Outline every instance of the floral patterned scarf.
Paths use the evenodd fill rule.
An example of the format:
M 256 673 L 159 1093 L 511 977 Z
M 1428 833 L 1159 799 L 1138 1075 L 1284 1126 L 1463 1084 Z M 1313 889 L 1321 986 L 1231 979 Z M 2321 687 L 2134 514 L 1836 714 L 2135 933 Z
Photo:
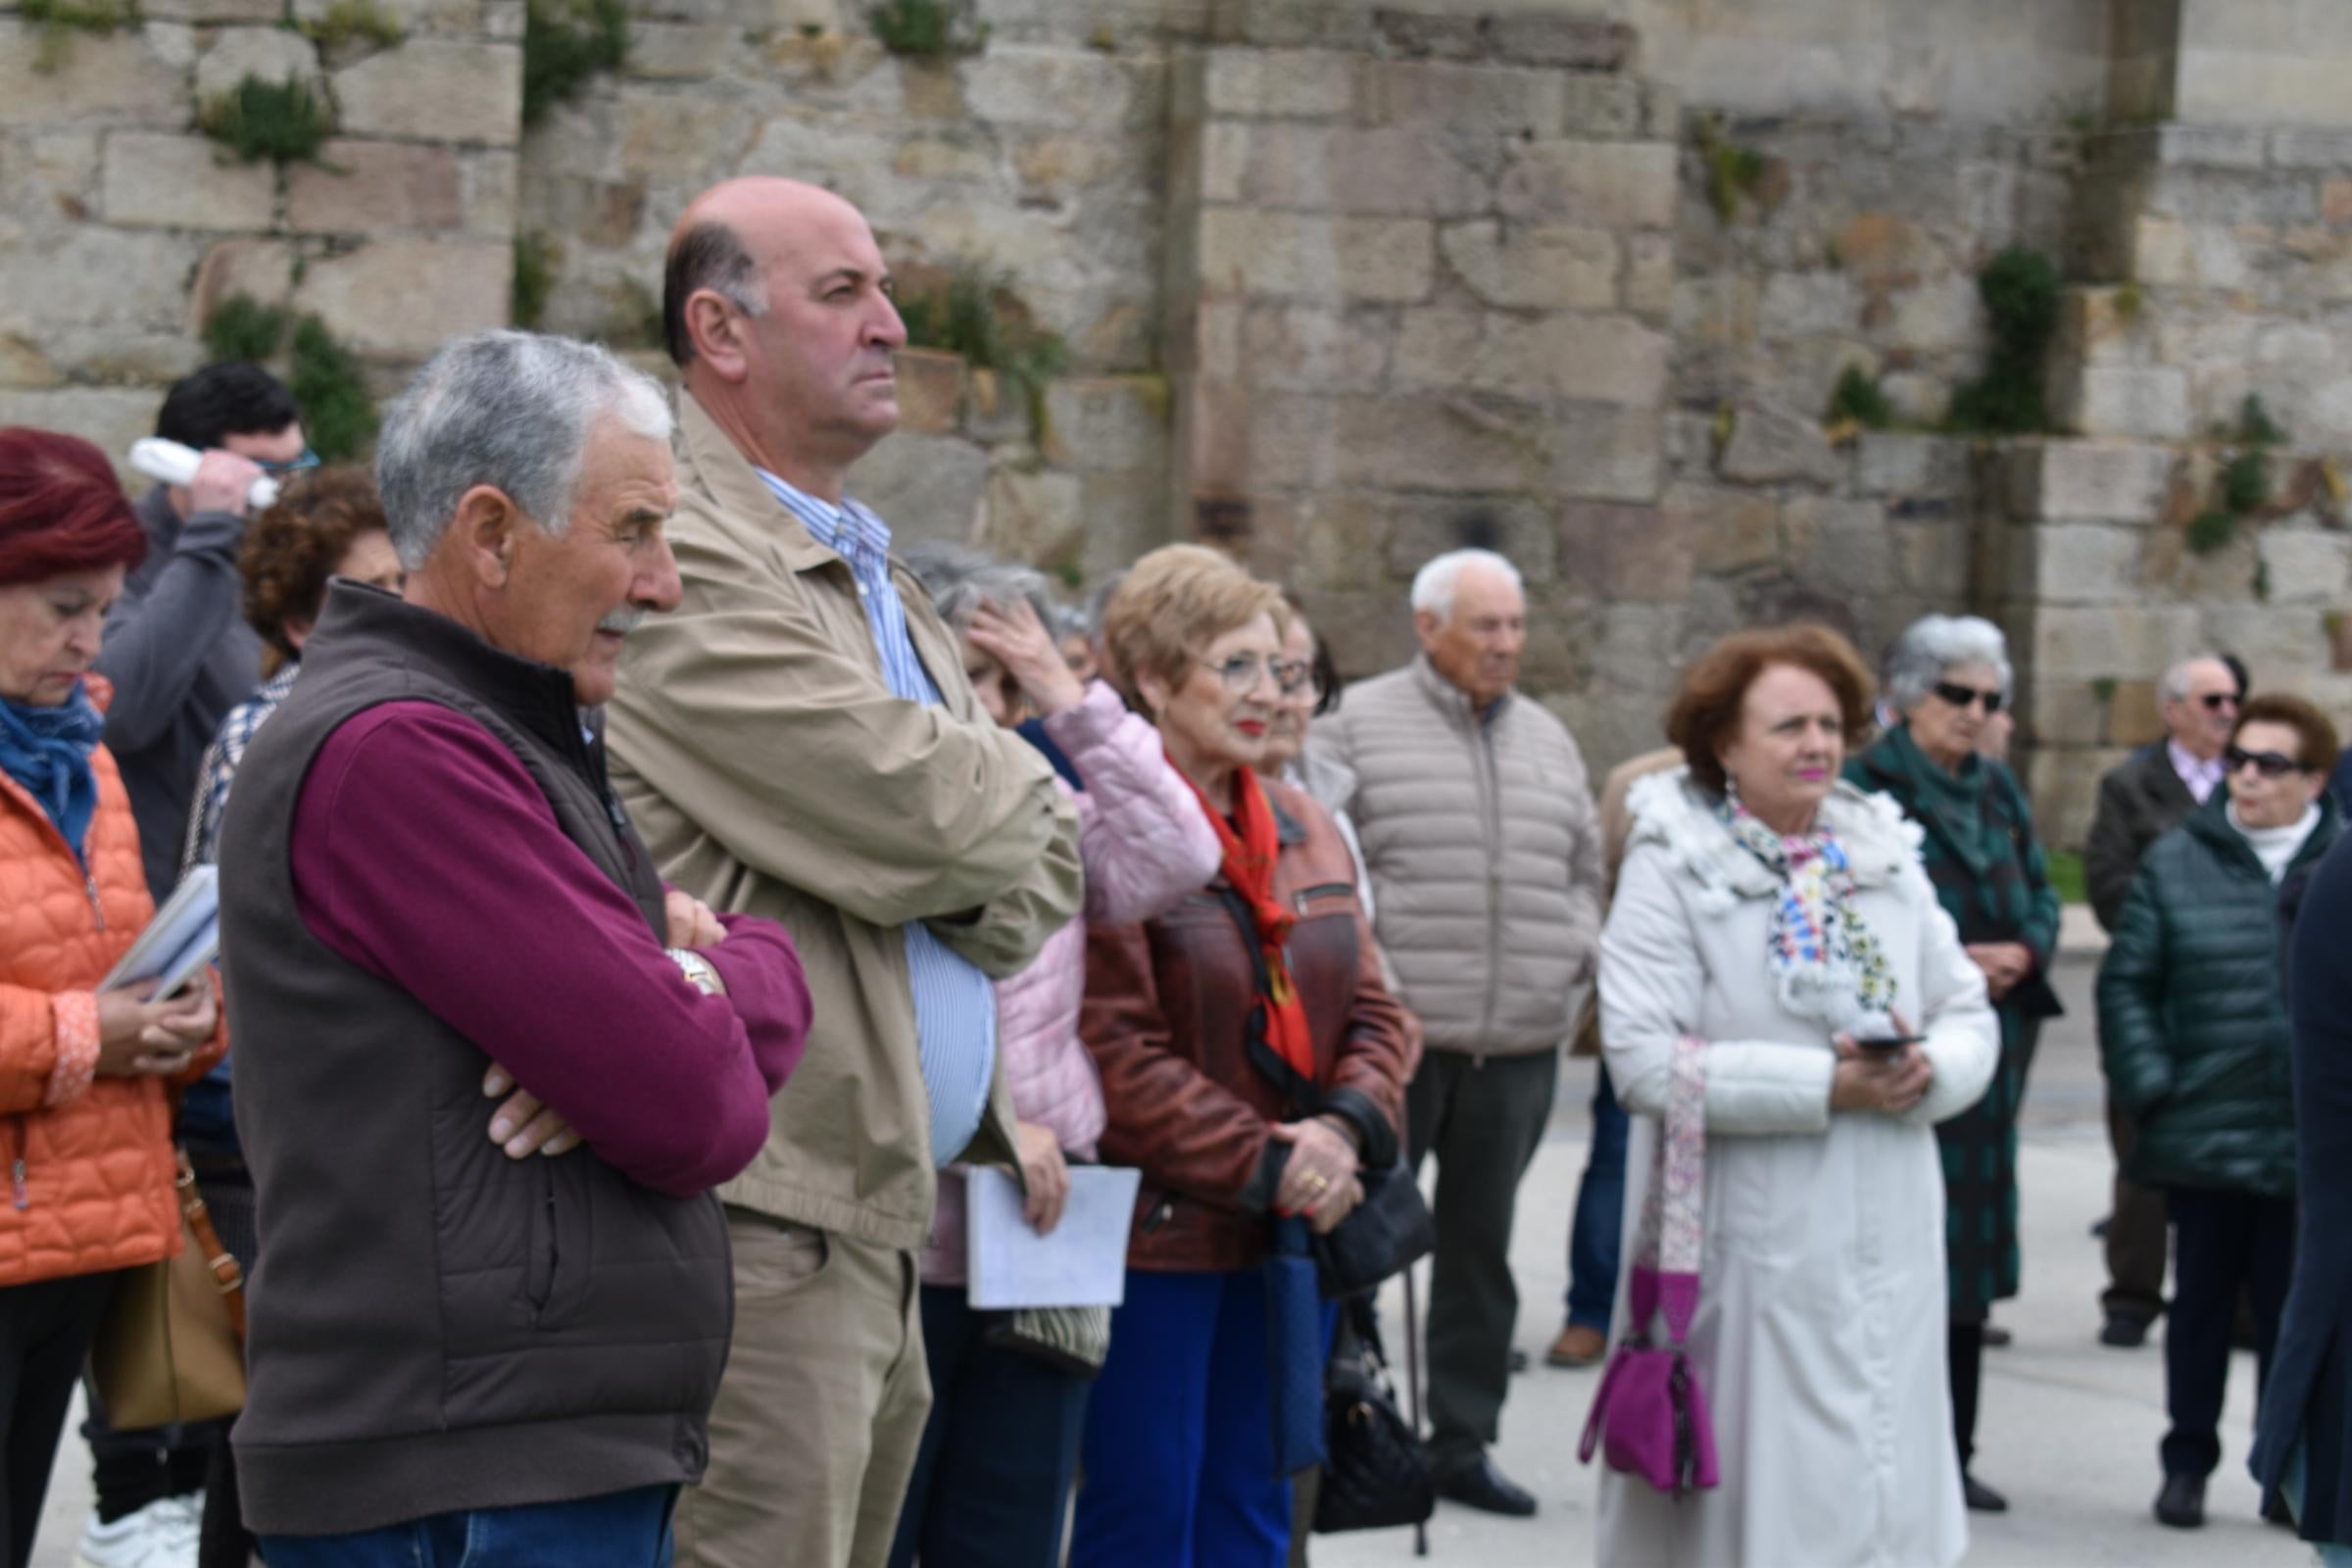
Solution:
M 1798 1016 L 1819 1018 L 1835 1029 L 1847 1029 L 1869 1014 L 1884 1019 L 1894 1002 L 1894 981 L 1878 940 L 1850 906 L 1855 884 L 1844 849 L 1825 831 L 1789 837 L 1778 834 L 1734 800 L 1720 805 L 1717 814 L 1737 842 L 1783 880 L 1769 929 L 1767 961 L 1783 1005 Z

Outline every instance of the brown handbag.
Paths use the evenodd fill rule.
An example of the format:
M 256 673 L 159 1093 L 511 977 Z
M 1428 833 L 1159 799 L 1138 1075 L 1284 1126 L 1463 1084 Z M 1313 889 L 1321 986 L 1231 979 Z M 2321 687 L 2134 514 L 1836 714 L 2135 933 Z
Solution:
M 175 1189 L 182 1216 L 182 1246 L 177 1255 L 124 1272 L 99 1328 L 90 1352 L 92 1376 L 109 1422 L 119 1430 L 133 1430 L 228 1416 L 242 1409 L 246 1389 L 242 1354 L 246 1327 L 242 1269 L 219 1240 L 185 1152 L 176 1151 Z

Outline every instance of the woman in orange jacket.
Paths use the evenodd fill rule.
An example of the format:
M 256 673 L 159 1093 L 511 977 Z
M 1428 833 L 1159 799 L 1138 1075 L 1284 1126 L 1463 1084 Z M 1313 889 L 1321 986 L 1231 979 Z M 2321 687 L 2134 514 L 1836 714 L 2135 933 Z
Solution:
M 0 1527 L 13 1568 L 27 1564 L 55 1449 L 82 1359 L 120 1273 L 175 1252 L 180 1235 L 168 1086 L 197 1077 L 225 1051 L 217 995 L 209 980 L 172 999 L 147 1000 L 140 989 L 98 989 L 153 914 L 130 808 L 112 758 L 100 744 L 108 688 L 90 673 L 106 613 L 147 544 L 106 458 L 87 441 L 49 432 L 0 428 Z

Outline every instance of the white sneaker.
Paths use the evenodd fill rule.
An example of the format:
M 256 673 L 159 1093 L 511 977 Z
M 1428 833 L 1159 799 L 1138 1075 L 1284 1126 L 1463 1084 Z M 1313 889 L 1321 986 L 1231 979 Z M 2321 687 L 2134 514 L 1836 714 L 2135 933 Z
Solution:
M 76 1568 L 194 1568 L 200 1532 L 201 1498 L 194 1496 L 163 1498 L 110 1524 L 100 1524 L 94 1512 L 90 1517 L 78 1543 Z

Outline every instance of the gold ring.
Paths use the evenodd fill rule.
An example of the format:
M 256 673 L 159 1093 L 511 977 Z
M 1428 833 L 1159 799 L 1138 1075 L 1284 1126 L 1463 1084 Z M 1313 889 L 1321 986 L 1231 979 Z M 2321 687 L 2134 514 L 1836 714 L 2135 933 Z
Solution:
M 1329 1179 L 1321 1174 L 1310 1172 L 1306 1180 L 1310 1183 L 1310 1190 L 1317 1193 L 1327 1190 L 1330 1184 Z

